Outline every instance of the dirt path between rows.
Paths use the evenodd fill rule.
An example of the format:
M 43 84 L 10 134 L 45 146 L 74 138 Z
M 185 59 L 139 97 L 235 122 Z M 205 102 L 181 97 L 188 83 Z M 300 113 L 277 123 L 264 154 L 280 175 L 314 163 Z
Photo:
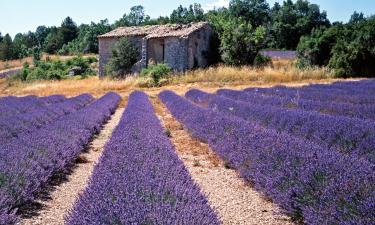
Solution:
M 266 200 L 263 196 L 247 185 L 237 174 L 234 170 L 227 169 L 224 164 L 213 152 L 207 145 L 191 137 L 187 131 L 183 129 L 182 125 L 174 118 L 160 100 L 153 98 L 153 103 L 158 116 L 165 128 L 169 130 L 172 142 L 175 146 L 177 153 L 182 160 L 189 171 L 193 179 L 207 196 L 211 207 L 215 209 L 224 224 L 235 224 L 258 225 L 268 224 L 272 225 L 283 224 L 293 224 L 288 217 L 281 215 L 277 206 Z
M 90 145 L 88 151 L 79 157 L 86 162 L 77 164 L 77 165 L 69 176 L 67 182 L 58 185 L 51 195 L 49 200 L 38 202 L 43 206 L 42 210 L 38 212 L 39 215 L 26 219 L 22 219 L 19 224 L 24 225 L 57 225 L 64 224 L 64 217 L 66 214 L 72 207 L 79 194 L 84 190 L 93 171 L 94 167 L 97 163 L 102 153 L 105 144 L 109 139 L 114 129 L 119 122 L 124 109 L 121 106 L 112 116 L 110 120 L 106 123 L 101 131 Z

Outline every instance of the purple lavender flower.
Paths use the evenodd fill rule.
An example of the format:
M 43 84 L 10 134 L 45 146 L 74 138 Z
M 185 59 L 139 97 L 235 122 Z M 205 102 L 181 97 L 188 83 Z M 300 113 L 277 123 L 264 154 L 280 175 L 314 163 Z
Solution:
M 242 177 L 284 209 L 284 211 L 296 219 L 308 224 L 372 224 L 375 219 L 375 207 L 374 203 L 375 197 L 375 179 L 374 166 L 365 160 L 340 153 L 316 144 L 307 140 L 292 136 L 284 132 L 278 132 L 272 129 L 267 129 L 251 121 L 246 121 L 237 117 L 231 117 L 219 112 L 197 106 L 170 91 L 165 91 L 158 95 L 174 116 L 196 137 L 207 142 L 214 151 L 230 166 L 238 171 Z M 204 96 L 198 100 L 205 102 Z
M 43 188 L 54 174 L 64 171 L 72 165 L 77 157 L 85 148 L 91 139 L 93 135 L 99 131 L 101 126 L 110 116 L 116 108 L 121 98 L 116 93 L 109 93 L 93 103 L 76 111 L 62 117 L 55 121 L 35 130 L 31 133 L 26 132 L 20 133 L 17 137 L 6 143 L 1 145 L 0 152 L 0 223 L 13 224 L 17 219 L 15 213 L 19 206 L 35 199 L 37 195 Z M 80 103 L 84 104 L 85 100 Z
M 94 170 L 93 175 L 87 188 L 76 203 L 66 220 L 67 224 L 75 225 L 94 224 L 220 224 L 215 212 L 210 208 L 206 199 L 198 187 L 192 180 L 188 172 L 179 158 L 155 115 L 154 110 L 147 96 L 142 92 L 133 92 L 130 96 L 127 107 L 118 126 L 106 146 L 100 161 Z

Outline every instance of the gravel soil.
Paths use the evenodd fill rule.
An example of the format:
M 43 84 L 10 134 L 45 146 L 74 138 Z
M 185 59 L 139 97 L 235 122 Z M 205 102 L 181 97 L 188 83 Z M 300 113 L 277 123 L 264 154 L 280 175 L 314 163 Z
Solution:
M 72 208 L 79 194 L 84 190 L 93 171 L 93 169 L 100 157 L 105 144 L 109 139 L 114 129 L 118 124 L 124 109 L 122 107 L 113 114 L 111 118 L 104 126 L 100 133 L 95 138 L 90 145 L 86 153 L 83 153 L 79 158 L 79 162 L 68 176 L 67 181 L 57 186 L 48 199 L 39 200 L 38 204 L 42 206 L 40 211 L 38 211 L 36 216 L 22 219 L 19 224 L 24 225 L 55 225 L 64 224 L 64 217 L 68 211 Z
M 172 142 L 175 146 L 177 153 L 182 160 L 189 171 L 193 179 L 200 187 L 207 197 L 211 207 L 215 209 L 224 224 L 237 224 L 260 225 L 267 224 L 271 225 L 284 224 L 293 224 L 287 216 L 281 214 L 279 208 L 274 204 L 267 200 L 259 193 L 252 188 L 243 181 L 234 170 L 227 169 L 224 164 L 207 145 L 193 138 L 189 134 L 177 120 L 175 120 L 166 107 L 162 104 L 160 100 L 153 98 L 154 106 L 159 118 L 164 126 L 170 133 Z

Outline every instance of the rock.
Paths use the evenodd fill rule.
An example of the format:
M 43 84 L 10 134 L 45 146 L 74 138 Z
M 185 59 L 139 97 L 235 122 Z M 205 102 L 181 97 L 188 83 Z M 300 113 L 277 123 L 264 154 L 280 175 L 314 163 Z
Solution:
M 76 66 L 76 67 L 71 68 L 68 73 L 68 76 L 74 76 L 81 75 L 83 72 L 81 67 Z

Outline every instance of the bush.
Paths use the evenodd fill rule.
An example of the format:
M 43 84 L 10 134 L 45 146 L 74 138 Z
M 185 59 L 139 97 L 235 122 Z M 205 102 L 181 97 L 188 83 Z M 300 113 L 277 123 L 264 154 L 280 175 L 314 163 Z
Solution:
M 221 37 L 221 45 L 220 49 L 222 54 L 222 58 L 225 63 L 231 65 L 252 65 L 257 54 L 263 45 L 265 38 L 265 28 L 261 27 L 255 28 L 250 24 L 245 22 L 241 19 L 231 19 L 225 23 Z
M 354 23 L 342 24 L 338 24 L 328 29 L 320 29 L 316 30 L 309 36 L 302 38 L 298 46 L 298 65 L 301 67 L 328 66 L 333 72 L 335 76 L 344 78 L 356 76 L 365 77 L 375 77 L 375 68 L 374 64 L 375 56 L 375 43 L 374 39 L 375 33 L 375 17 L 371 17 Z
M 264 67 L 270 65 L 271 65 L 272 61 L 272 59 L 271 58 L 260 53 L 258 53 L 255 58 L 253 63 L 255 67 Z
M 135 63 L 137 63 L 140 54 L 138 48 L 134 46 L 134 45 L 129 39 L 125 38 L 121 38 L 114 46 L 112 50 L 112 55 L 106 67 L 106 70 L 107 74 L 113 77 L 122 77 L 127 74 L 131 73 L 131 69 Z
M 167 77 L 172 71 L 171 67 L 170 67 L 166 64 L 155 64 L 157 65 L 152 65 L 147 68 L 142 70 L 141 72 L 141 76 L 144 77 L 150 81 L 149 84 L 149 86 L 160 86 L 164 83 L 166 82 Z
M 84 58 L 80 57 L 75 57 L 66 61 L 56 60 L 36 61 L 33 68 L 30 68 L 29 64 L 24 64 L 23 68 L 14 78 L 22 81 L 45 80 L 59 80 L 64 79 L 68 76 L 70 69 L 76 68 L 75 71 L 79 71 L 79 74 L 74 75 L 80 75 L 84 77 L 94 74 L 94 72 L 91 68 L 91 63 L 98 61 L 93 57 Z

